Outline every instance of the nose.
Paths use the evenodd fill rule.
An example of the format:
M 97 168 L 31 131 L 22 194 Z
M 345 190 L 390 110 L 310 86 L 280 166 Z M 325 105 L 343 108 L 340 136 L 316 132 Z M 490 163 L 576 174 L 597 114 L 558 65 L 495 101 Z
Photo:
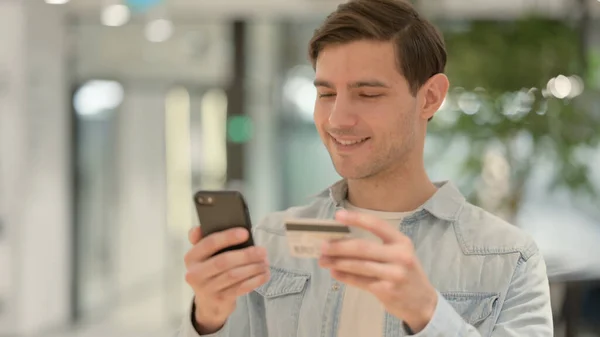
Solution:
M 352 108 L 352 104 L 350 103 L 349 99 L 338 93 L 335 102 L 332 106 L 329 117 L 329 123 L 331 127 L 343 129 L 352 127 L 356 125 L 357 121 L 357 117 Z

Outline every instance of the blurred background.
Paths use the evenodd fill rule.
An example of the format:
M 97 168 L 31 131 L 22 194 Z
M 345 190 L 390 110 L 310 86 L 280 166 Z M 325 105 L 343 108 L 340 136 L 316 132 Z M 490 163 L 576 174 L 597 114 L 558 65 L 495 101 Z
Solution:
M 315 28 L 340 0 L 0 0 L 0 336 L 172 336 L 192 298 L 183 278 L 188 229 L 197 224 L 190 195 L 197 189 L 237 189 L 245 194 L 255 223 L 268 213 L 302 203 L 338 179 L 311 120 L 316 93 L 312 83 L 314 73 L 306 57 L 307 44 Z M 419 0 L 415 5 L 444 32 L 449 52 L 448 74 L 453 86 L 441 110 L 432 121 L 426 152 L 427 167 L 434 180 L 454 180 L 472 201 L 533 234 L 545 257 L 551 282 L 557 336 L 600 336 L 600 31 L 600 2 L 593 0 Z

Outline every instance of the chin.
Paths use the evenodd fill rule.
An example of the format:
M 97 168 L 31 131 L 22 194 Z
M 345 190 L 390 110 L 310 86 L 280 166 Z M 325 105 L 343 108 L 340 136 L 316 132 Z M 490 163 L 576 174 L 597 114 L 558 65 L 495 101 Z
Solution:
M 369 171 L 356 165 L 349 165 L 345 163 L 343 164 L 338 163 L 334 163 L 334 166 L 338 175 L 345 179 L 351 179 L 353 180 L 365 178 L 371 175 Z

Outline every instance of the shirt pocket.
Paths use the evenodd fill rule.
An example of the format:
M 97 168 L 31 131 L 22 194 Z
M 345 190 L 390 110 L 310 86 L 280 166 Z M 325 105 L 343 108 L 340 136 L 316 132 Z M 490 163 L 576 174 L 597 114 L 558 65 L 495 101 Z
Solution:
M 264 300 L 265 317 L 269 336 L 293 337 L 297 336 L 299 316 L 302 303 L 307 285 L 311 274 L 270 266 L 271 277 L 268 282 L 255 290 Z
M 478 329 L 482 336 L 489 336 L 491 332 L 498 310 L 497 311 L 500 295 L 499 293 L 487 293 L 465 292 L 441 292 L 443 296 L 461 317 L 469 324 Z

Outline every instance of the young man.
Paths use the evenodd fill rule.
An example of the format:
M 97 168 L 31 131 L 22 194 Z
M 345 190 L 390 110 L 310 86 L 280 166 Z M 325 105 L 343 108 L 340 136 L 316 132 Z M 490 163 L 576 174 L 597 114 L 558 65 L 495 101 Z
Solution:
M 423 157 L 427 124 L 444 100 L 449 86 L 444 70 L 446 59 L 445 45 L 437 30 L 407 3 L 399 0 L 355 0 L 339 6 L 316 32 L 310 44 L 310 56 L 316 71 L 315 83 L 318 93 L 314 114 L 315 124 L 337 171 L 344 179 L 325 191 L 310 204 L 270 215 L 252 231 L 257 247 L 211 256 L 222 248 L 245 241 L 249 233 L 236 229 L 202 238 L 198 228 L 189 233 L 193 245 L 185 258 L 188 272 L 185 278 L 196 294 L 191 314 L 186 316 L 178 336 L 269 337 L 296 336 L 300 337 L 407 336 L 553 336 L 548 282 L 544 262 L 534 242 L 518 229 L 470 204 L 450 182 L 432 183 L 426 174 Z M 355 238 L 323 245 L 320 259 L 303 259 L 290 256 L 282 220 L 289 217 L 335 219 L 351 227 Z

